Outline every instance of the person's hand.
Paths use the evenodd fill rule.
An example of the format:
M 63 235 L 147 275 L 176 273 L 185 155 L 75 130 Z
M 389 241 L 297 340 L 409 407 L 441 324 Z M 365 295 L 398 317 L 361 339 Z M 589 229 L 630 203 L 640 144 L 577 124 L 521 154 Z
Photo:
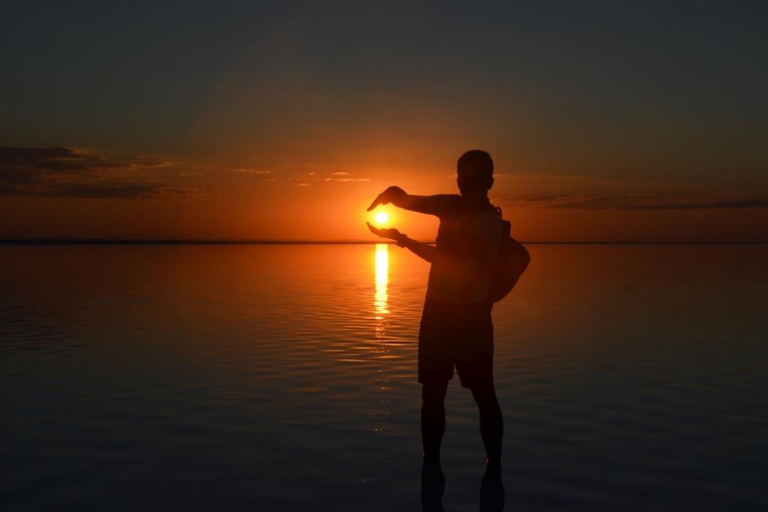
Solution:
M 391 239 L 398 243 L 398 244 L 402 244 L 403 240 L 406 237 L 395 228 L 378 228 L 374 226 L 369 223 L 366 223 L 370 231 L 379 237 Z
M 381 204 L 387 204 L 394 201 L 403 196 L 407 193 L 399 187 L 395 186 L 390 186 L 376 197 L 376 198 L 367 209 L 367 211 L 371 211 L 377 206 Z

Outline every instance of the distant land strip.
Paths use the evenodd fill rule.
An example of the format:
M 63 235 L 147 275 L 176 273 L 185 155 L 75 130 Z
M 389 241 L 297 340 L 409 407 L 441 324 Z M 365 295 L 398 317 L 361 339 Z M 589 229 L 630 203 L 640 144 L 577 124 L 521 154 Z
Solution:
M 135 239 L 101 239 L 79 238 L 75 239 L 55 238 L 7 238 L 0 240 L 0 245 L 361 245 L 394 244 L 394 241 L 360 240 L 217 240 L 211 240 Z M 520 241 L 527 245 L 768 245 L 768 241 L 653 241 Z M 427 243 L 434 244 L 434 240 L 420 240 Z

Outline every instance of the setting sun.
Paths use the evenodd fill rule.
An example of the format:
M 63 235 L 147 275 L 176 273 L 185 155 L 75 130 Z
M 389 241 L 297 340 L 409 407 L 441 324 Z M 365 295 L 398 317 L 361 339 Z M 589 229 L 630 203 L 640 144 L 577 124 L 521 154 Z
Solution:
M 381 225 L 386 224 L 389 218 L 387 213 L 382 211 L 383 212 L 378 212 L 375 216 L 375 221 L 379 224 Z

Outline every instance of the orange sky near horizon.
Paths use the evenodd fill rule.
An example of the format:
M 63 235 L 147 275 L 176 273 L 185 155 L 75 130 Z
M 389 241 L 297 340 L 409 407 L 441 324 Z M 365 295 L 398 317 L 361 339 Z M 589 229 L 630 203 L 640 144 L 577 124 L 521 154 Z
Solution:
M 409 176 L 405 173 L 394 173 L 391 179 L 364 178 L 370 181 L 337 181 L 356 174 L 329 174 L 269 180 L 271 175 L 233 172 L 234 180 L 226 185 L 190 186 L 196 192 L 172 197 L 112 198 L 5 197 L 0 203 L 0 238 L 56 238 L 214 240 L 375 240 L 364 224 L 372 221 L 376 212 L 365 212 L 371 200 L 388 185 L 397 184 L 415 194 L 456 193 L 454 178 L 449 174 Z M 737 197 L 699 187 L 682 194 L 677 186 L 654 183 L 641 184 L 646 189 L 628 194 L 625 185 L 598 180 L 546 177 L 534 188 L 535 176 L 516 176 L 501 172 L 490 195 L 493 202 L 503 208 L 504 216 L 513 223 L 513 236 L 525 241 L 540 242 L 767 242 L 768 207 L 743 207 Z M 433 240 L 437 229 L 437 219 L 386 205 L 377 209 L 386 211 L 390 217 L 388 224 L 418 239 Z M 727 199 L 733 200 L 734 204 L 719 204 Z

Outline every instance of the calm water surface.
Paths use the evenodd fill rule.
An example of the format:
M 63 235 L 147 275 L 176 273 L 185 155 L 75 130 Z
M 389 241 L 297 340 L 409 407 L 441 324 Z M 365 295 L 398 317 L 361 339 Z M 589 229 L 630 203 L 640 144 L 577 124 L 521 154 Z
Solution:
M 416 336 L 428 265 L 395 246 L 271 246 L 0 246 L 0 393 L 0 501 L 3 510 L 330 510 L 420 510 L 420 387 L 416 381 Z M 767 510 L 768 496 L 768 246 L 530 246 L 533 263 L 513 294 L 495 307 L 497 385 L 505 417 L 505 510 Z M 443 502 L 447 511 L 477 510 L 484 458 L 472 396 L 452 381 L 447 401 L 448 425 L 443 450 L 447 484 Z

